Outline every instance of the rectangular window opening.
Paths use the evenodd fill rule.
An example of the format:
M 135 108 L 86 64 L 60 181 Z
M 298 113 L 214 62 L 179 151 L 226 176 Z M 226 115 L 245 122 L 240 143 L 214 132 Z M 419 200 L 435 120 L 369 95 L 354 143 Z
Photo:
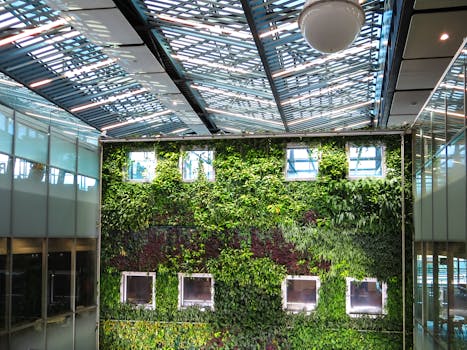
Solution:
M 294 313 L 301 312 L 312 312 L 317 306 L 320 283 L 319 277 L 315 276 L 287 276 L 284 280 L 282 284 L 283 309 Z
M 147 309 L 155 309 L 155 286 L 156 272 L 131 272 L 125 271 L 122 272 L 121 285 L 121 303 L 128 303 L 137 307 L 141 307 Z
M 128 181 L 133 182 L 150 182 L 155 178 L 156 158 L 155 152 L 143 151 L 135 151 L 129 152 L 128 159 L 128 167 L 127 171 Z
M 375 278 L 366 278 L 362 280 L 358 280 L 353 278 L 347 278 L 346 281 L 347 286 L 346 301 L 346 313 L 353 317 L 358 317 L 364 315 L 369 315 L 376 316 L 386 314 L 385 310 L 385 306 L 387 294 L 387 288 L 386 284 L 379 281 Z
M 364 178 L 368 177 L 375 178 L 382 178 L 385 176 L 384 155 L 384 145 L 362 146 L 349 145 L 348 150 L 349 174 L 349 178 Z
M 297 148 L 287 148 L 286 157 L 287 157 L 286 164 L 286 180 L 312 180 L 316 178 L 318 173 L 319 157 L 319 153 L 317 148 L 309 148 L 299 147 Z
M 179 309 L 190 307 L 198 307 L 203 311 L 207 308 L 214 309 L 214 280 L 211 274 L 204 274 L 200 273 L 190 274 L 179 273 Z

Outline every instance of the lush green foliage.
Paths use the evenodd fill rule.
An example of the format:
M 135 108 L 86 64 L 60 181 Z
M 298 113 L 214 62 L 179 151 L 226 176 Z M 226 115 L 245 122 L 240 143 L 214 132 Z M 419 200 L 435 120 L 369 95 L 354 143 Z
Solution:
M 103 319 L 101 339 L 104 348 L 146 348 L 301 349 L 400 349 L 402 340 L 401 288 L 401 173 L 400 138 L 385 138 L 387 178 L 350 181 L 345 178 L 348 170 L 345 143 L 367 143 L 369 139 L 318 139 L 321 155 L 318 180 L 314 181 L 284 181 L 285 144 L 298 141 L 264 139 L 220 141 L 208 143 L 216 152 L 215 162 L 216 180 L 211 183 L 203 177 L 192 183 L 183 182 L 178 168 L 181 143 L 159 143 L 152 145 L 158 154 L 157 175 L 153 183 L 139 184 L 125 182 L 126 153 L 131 149 L 149 149 L 147 144 L 110 145 L 105 147 L 103 177 L 101 298 Z M 388 284 L 387 316 L 378 318 L 349 318 L 345 312 L 346 276 L 361 277 L 376 277 Z M 321 276 L 321 286 L 317 310 L 311 314 L 290 315 L 282 311 L 281 283 L 286 274 L 302 275 L 311 274 Z M 177 272 L 209 272 L 215 276 L 215 310 L 211 312 L 191 308 L 184 310 L 177 310 L 178 286 Z M 156 310 L 142 310 L 119 304 L 120 271 L 157 271 Z M 197 145 L 188 142 L 183 145 L 186 149 Z M 316 145 L 316 140 L 297 140 Z

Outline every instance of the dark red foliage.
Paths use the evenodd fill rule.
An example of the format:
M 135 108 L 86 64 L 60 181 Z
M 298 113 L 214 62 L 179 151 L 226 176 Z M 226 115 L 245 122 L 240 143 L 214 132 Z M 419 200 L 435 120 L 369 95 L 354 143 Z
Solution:
M 223 248 L 240 248 L 246 237 L 238 232 L 234 231 L 221 233 L 201 233 L 192 228 L 180 227 L 157 227 L 141 233 L 129 233 L 115 238 L 120 240 L 116 246 L 123 247 L 118 255 L 111 259 L 111 264 L 120 270 L 137 271 L 155 271 L 160 264 L 169 264 L 173 261 L 180 261 L 183 257 L 185 252 L 201 252 L 197 266 L 191 266 L 202 271 L 209 259 L 217 258 Z M 330 264 L 319 259 L 314 259 L 308 254 L 296 250 L 293 244 L 286 242 L 280 230 L 276 229 L 263 234 L 256 230 L 251 231 L 251 250 L 255 258 L 268 257 L 278 264 L 286 267 L 289 274 L 308 274 L 311 267 L 316 267 L 327 270 Z

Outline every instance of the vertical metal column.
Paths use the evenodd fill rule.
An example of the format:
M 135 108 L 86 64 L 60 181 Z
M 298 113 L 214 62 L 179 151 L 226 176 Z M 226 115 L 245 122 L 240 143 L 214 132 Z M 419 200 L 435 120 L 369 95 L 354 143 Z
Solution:
M 404 146 L 405 142 L 405 137 L 403 133 L 401 135 L 401 186 L 402 190 L 401 197 L 401 222 L 402 256 L 402 304 L 403 326 L 403 350 L 407 349 L 406 348 L 406 258 L 405 253 L 406 255 L 405 224 L 406 217 L 405 210 L 405 150 Z

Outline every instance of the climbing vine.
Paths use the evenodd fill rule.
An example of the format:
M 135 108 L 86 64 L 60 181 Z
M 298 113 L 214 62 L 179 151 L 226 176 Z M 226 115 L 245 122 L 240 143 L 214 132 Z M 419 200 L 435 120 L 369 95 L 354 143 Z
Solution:
M 212 141 L 207 143 L 185 142 L 166 142 L 105 145 L 103 172 L 101 302 L 101 342 L 103 348 L 230 349 L 400 349 L 402 338 L 401 193 L 405 190 L 406 200 L 410 202 L 410 192 L 402 188 L 400 137 L 384 137 L 376 141 L 365 138 L 337 138 L 319 139 L 259 139 Z M 345 312 L 346 276 L 360 278 L 373 276 L 388 284 L 387 315 L 375 318 L 350 318 Z M 317 308 L 312 314 L 288 314 L 282 310 L 281 284 L 286 275 L 318 275 L 322 281 Z M 384 143 L 387 175 L 384 179 L 347 180 L 347 142 L 357 144 Z M 120 303 L 120 271 L 156 271 L 156 310 L 143 310 Z M 203 311 L 197 308 L 178 309 L 178 272 L 200 272 L 212 274 L 214 279 L 214 310 Z M 313 181 L 286 181 L 284 177 L 285 149 L 288 142 L 318 146 L 320 157 L 318 178 Z M 202 175 L 196 182 L 183 182 L 178 166 L 182 148 L 207 146 L 215 151 L 215 181 L 209 181 Z M 154 149 L 157 154 L 156 178 L 149 183 L 131 183 L 126 181 L 127 152 Z M 406 252 L 409 267 L 410 252 Z M 411 175 L 405 172 L 407 182 Z

